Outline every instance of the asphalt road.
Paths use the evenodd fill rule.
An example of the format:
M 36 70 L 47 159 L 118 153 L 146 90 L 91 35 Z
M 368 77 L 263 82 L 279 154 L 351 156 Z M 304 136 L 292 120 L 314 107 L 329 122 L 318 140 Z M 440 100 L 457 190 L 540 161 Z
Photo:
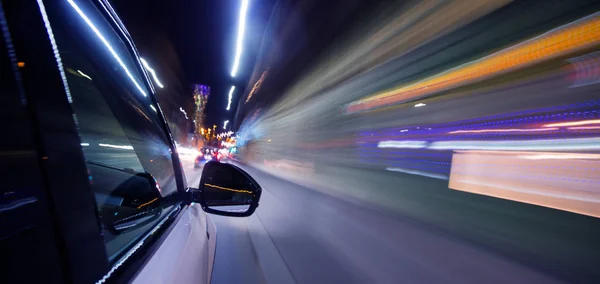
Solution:
M 471 242 L 404 216 L 371 209 L 358 203 L 346 201 L 273 176 L 254 168 L 241 165 L 262 185 L 263 193 L 259 207 L 253 216 L 246 218 L 230 218 L 211 216 L 217 227 L 217 250 L 212 283 L 448 283 L 564 283 L 550 274 Z M 184 162 L 184 168 L 190 186 L 199 184 L 201 169 L 194 169 L 192 163 Z

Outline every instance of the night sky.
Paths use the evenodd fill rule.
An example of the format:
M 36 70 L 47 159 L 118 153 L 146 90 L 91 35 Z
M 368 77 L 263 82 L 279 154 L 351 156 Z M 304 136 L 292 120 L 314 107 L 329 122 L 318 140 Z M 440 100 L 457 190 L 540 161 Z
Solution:
M 207 125 L 216 124 L 221 127 L 225 119 L 233 120 L 238 100 L 252 71 L 259 45 L 274 2 L 274 0 L 262 1 L 250 1 L 247 17 L 243 51 L 238 71 L 235 79 L 230 76 L 236 49 L 238 20 L 241 0 L 198 1 L 180 0 L 165 1 L 157 0 L 145 1 L 141 0 L 113 1 L 114 6 L 126 25 L 142 57 L 146 59 L 155 70 L 165 86 L 165 89 L 159 90 L 158 97 L 166 116 L 177 115 L 176 110 L 181 106 L 189 112 L 193 109 L 190 84 L 197 83 L 205 84 L 211 86 L 211 95 L 207 109 Z M 226 111 L 228 91 L 233 83 L 236 88 L 230 112 Z
M 243 51 L 239 68 L 235 79 L 230 76 L 235 53 L 239 12 L 241 0 L 211 0 L 197 1 L 181 0 L 165 1 L 121 0 L 113 3 L 132 36 L 140 53 L 156 71 L 166 87 L 158 90 L 157 97 L 168 120 L 177 115 L 180 105 L 191 114 L 193 107 L 190 84 L 197 83 L 211 86 L 211 96 L 206 110 L 207 120 L 206 127 L 215 124 L 221 127 L 227 118 L 232 125 L 240 97 L 246 87 L 254 85 L 250 80 L 259 52 L 270 54 L 275 51 L 276 62 L 268 63 L 272 71 L 251 104 L 246 104 L 240 113 L 242 117 L 257 104 L 261 107 L 273 103 L 303 73 L 308 69 L 335 40 L 356 26 L 360 26 L 374 7 L 381 7 L 385 0 L 249 0 Z M 266 45 L 260 48 L 269 19 L 276 19 Z M 233 83 L 236 87 L 230 111 L 226 111 L 228 91 Z

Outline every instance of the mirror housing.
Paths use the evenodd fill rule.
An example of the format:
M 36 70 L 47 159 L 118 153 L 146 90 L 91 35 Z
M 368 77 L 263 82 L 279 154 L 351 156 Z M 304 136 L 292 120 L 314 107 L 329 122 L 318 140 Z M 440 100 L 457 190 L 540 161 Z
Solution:
M 205 212 L 218 215 L 238 217 L 244 217 L 252 215 L 258 206 L 259 201 L 262 190 L 258 183 L 249 175 L 241 169 L 231 164 L 220 163 L 215 161 L 210 161 L 205 164 L 198 189 L 191 189 L 191 201 L 199 203 Z

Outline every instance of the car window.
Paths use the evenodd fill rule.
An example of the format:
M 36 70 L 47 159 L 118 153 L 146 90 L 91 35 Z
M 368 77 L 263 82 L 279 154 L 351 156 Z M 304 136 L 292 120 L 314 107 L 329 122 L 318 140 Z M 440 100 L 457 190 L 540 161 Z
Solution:
M 120 255 L 160 219 L 150 218 L 141 225 L 131 225 L 132 229 L 125 231 L 115 230 L 113 222 L 123 214 L 129 218 L 137 214 L 131 213 L 143 210 L 155 210 L 156 206 L 145 206 L 154 199 L 146 200 L 147 196 L 139 191 L 147 186 L 147 181 L 139 175 L 148 173 L 156 180 L 160 193 L 164 196 L 174 193 L 177 189 L 174 172 L 172 154 L 166 134 L 162 129 L 157 109 L 150 98 L 151 92 L 144 82 L 137 60 L 133 57 L 117 31 L 109 23 L 92 3 L 87 1 L 64 1 L 64 4 L 48 9 L 48 16 L 62 62 L 67 88 L 67 92 L 70 97 L 92 186 L 104 228 L 104 237 L 108 255 L 113 260 Z M 116 220 L 122 223 L 128 220 Z

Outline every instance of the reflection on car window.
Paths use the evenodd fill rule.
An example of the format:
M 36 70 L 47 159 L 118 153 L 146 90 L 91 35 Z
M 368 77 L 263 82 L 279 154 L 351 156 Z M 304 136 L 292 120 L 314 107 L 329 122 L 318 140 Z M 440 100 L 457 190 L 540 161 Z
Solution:
M 62 61 L 81 140 L 81 145 L 87 162 L 91 182 L 104 227 L 108 256 L 115 257 L 132 243 L 152 225 L 155 220 L 154 207 L 141 205 L 151 201 L 149 189 L 139 190 L 148 186 L 148 180 L 138 178 L 140 173 L 149 173 L 158 184 L 159 194 L 168 195 L 176 191 L 176 185 L 171 153 L 166 135 L 162 130 L 156 110 L 148 96 L 150 92 L 145 85 L 136 63 L 123 41 L 92 3 L 84 1 L 66 2 L 48 10 L 49 17 L 57 45 Z M 114 230 L 115 224 L 122 224 L 134 215 L 144 219 L 132 224 L 128 231 Z M 126 204 L 129 199 L 135 200 Z

